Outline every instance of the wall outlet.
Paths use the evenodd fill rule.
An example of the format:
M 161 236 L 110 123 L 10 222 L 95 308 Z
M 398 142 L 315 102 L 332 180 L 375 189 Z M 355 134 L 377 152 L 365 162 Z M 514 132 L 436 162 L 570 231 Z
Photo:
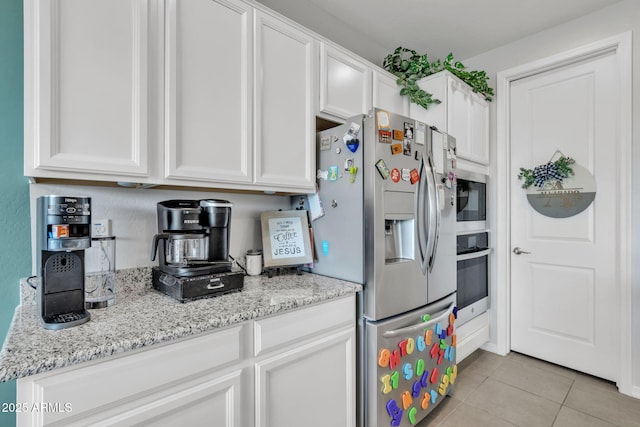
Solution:
M 99 220 L 94 220 L 92 224 L 92 237 L 96 238 L 99 237 L 108 237 L 112 236 L 112 228 L 111 219 L 103 219 Z

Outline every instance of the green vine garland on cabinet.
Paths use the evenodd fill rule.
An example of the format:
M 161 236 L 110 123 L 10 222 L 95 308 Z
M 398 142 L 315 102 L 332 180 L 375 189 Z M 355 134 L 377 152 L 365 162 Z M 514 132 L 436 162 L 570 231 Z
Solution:
M 493 90 L 487 83 L 489 79 L 485 71 L 467 71 L 465 66 L 459 61 L 455 61 L 452 52 L 442 61 L 438 59 L 432 63 L 428 59 L 427 54 L 419 55 L 415 50 L 399 47 L 393 53 L 386 56 L 383 62 L 383 68 L 398 77 L 397 84 L 401 86 L 400 95 L 408 96 L 410 101 L 428 109 L 431 104 L 442 102 L 418 87 L 417 81 L 423 78 L 441 71 L 447 70 L 469 85 L 473 91 L 480 94 L 488 101 L 492 101 L 494 94 Z

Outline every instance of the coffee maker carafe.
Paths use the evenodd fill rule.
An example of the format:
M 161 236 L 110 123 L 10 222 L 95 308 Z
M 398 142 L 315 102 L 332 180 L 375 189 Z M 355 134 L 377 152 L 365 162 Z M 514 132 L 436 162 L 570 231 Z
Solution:
M 163 272 L 177 276 L 187 276 L 202 275 L 230 271 L 232 264 L 229 260 L 229 245 L 231 210 L 232 204 L 225 200 L 208 199 L 204 200 L 170 200 L 157 203 L 158 232 L 153 239 L 151 259 L 155 260 L 156 255 L 159 251 L 159 270 Z
M 41 282 L 37 287 L 39 311 L 46 329 L 62 329 L 88 322 L 91 316 L 85 309 L 84 250 L 91 246 L 91 199 L 87 197 L 74 197 L 49 195 L 38 197 L 37 202 L 36 233 L 37 265 Z

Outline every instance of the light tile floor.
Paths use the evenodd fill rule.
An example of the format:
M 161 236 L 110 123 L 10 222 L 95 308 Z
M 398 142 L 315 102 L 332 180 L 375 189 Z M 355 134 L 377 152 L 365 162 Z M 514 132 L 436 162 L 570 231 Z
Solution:
M 517 353 L 512 353 L 505 357 L 478 349 L 458 365 L 459 372 L 453 393 L 449 396 L 426 418 L 419 423 L 418 427 L 434 426 L 441 427 L 500 427 L 504 426 L 535 427 L 585 427 L 640 426 L 640 400 L 619 393 L 613 383 Z

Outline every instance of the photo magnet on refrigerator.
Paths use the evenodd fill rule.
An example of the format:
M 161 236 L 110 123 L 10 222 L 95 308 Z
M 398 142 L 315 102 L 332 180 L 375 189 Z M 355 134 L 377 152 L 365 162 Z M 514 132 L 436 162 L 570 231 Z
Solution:
M 405 122 L 404 125 L 404 139 L 409 139 L 409 140 L 413 139 L 414 135 L 414 129 L 413 124 L 409 122 Z
M 359 146 L 359 140 L 357 136 L 361 126 L 355 123 L 351 123 L 349 129 L 343 137 L 343 140 L 348 149 L 353 153 L 355 153 Z
M 382 178 L 386 180 L 389 176 L 390 172 L 386 164 L 383 159 L 379 159 L 376 163 L 375 165 Z
M 403 154 L 407 156 L 411 156 L 412 149 L 411 148 L 411 140 L 407 139 L 404 140 L 403 149 Z
M 426 136 L 426 124 L 420 122 L 416 122 L 415 137 L 415 143 L 417 144 L 424 145 Z
M 379 142 L 382 143 L 391 143 L 392 139 L 392 136 L 391 131 L 385 130 L 379 130 Z
M 419 180 L 419 172 L 415 168 L 410 171 L 410 180 L 411 184 L 416 184 Z
M 395 183 L 397 183 L 399 182 L 401 178 L 401 174 L 398 168 L 392 168 L 390 176 L 391 176 L 391 180 Z
M 328 180 L 331 181 L 336 181 L 338 178 L 338 166 L 331 166 L 329 167 L 328 176 Z
M 376 115 L 377 127 L 379 129 L 389 130 L 390 128 L 390 120 L 389 115 L 386 111 L 380 110 L 378 110 Z
M 325 136 L 320 139 L 320 151 L 323 151 L 330 150 L 331 146 L 331 136 Z

